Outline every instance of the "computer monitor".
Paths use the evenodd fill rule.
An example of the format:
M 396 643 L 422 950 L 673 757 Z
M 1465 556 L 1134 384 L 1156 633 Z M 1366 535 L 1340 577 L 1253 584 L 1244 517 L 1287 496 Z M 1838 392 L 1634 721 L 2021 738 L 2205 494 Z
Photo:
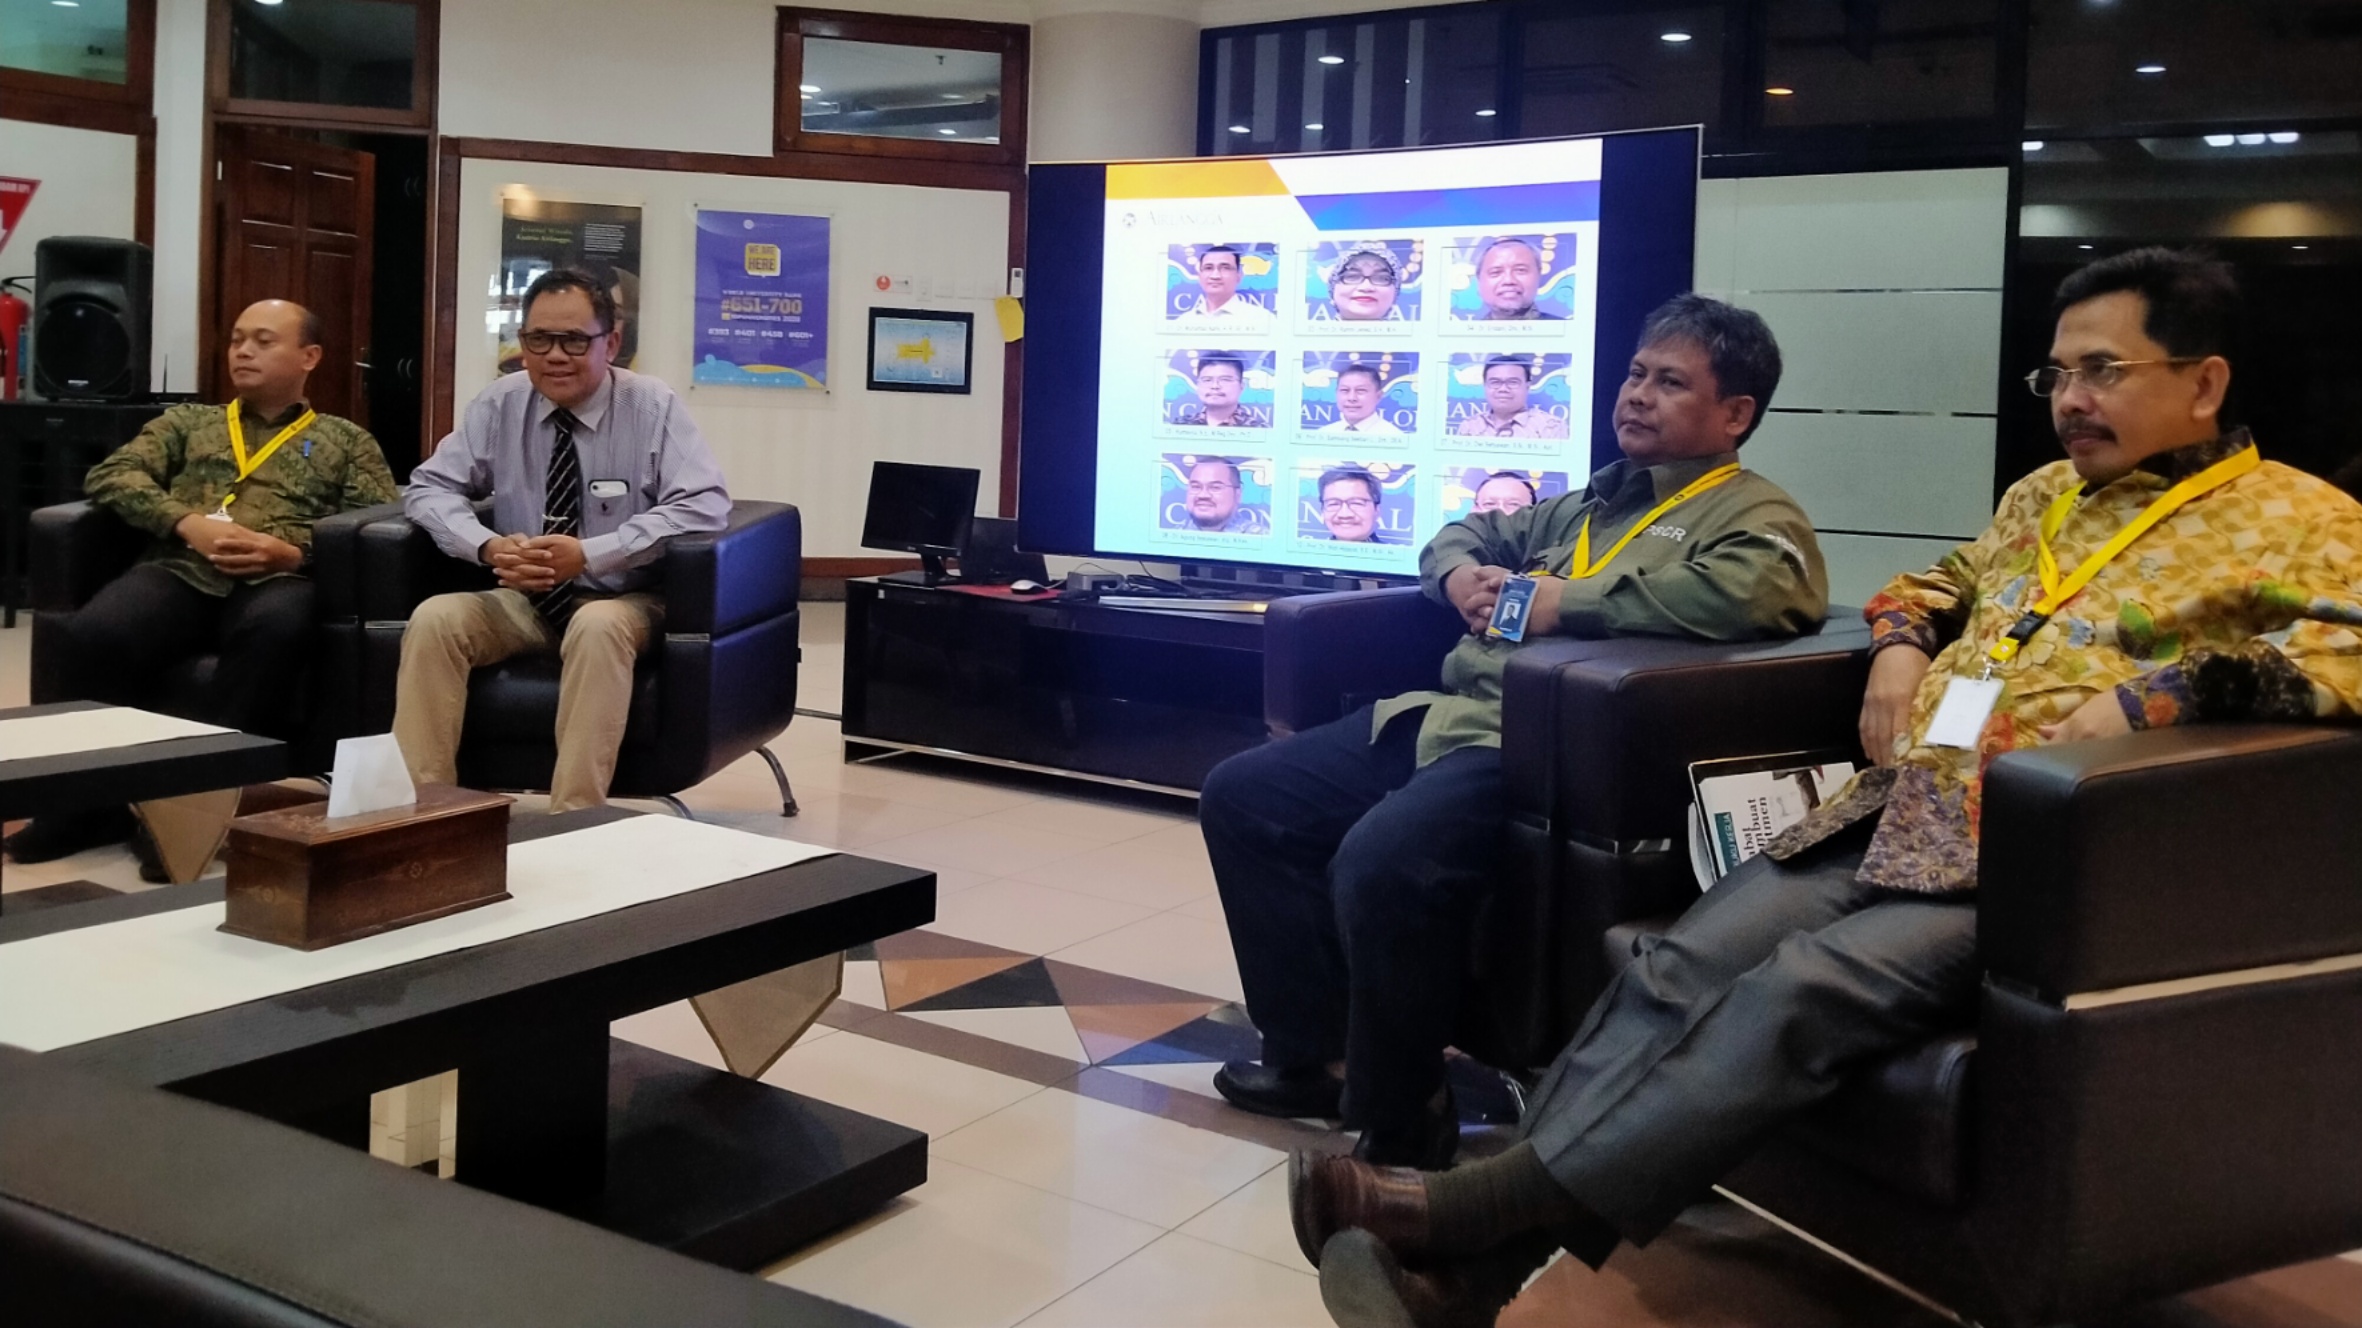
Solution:
M 862 539 L 863 547 L 918 553 L 925 570 L 917 575 L 899 574 L 892 578 L 932 585 L 948 578 L 942 558 L 958 555 L 968 538 L 981 475 L 977 469 L 879 461 L 873 465 Z

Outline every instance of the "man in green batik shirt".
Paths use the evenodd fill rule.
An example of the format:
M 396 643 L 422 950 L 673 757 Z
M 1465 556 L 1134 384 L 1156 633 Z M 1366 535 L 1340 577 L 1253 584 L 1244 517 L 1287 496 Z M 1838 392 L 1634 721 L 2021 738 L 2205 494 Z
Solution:
M 1363 1131 L 1356 1154 L 1377 1163 L 1444 1166 L 1458 1141 L 1442 1067 L 1461 989 L 1470 920 L 1496 875 L 1504 805 L 1500 754 L 1502 674 L 1519 644 L 1485 634 L 1511 575 L 1536 575 L 1524 637 L 1654 635 L 1715 642 L 1786 637 L 1808 630 L 1826 614 L 1826 575 L 1809 520 L 1778 486 L 1737 466 L 1737 449 L 1758 423 L 1781 373 L 1777 345 L 1759 316 L 1704 297 L 1685 294 L 1650 315 L 1615 408 L 1622 458 L 1596 472 L 1585 489 L 1511 512 L 1481 511 L 1442 529 L 1421 555 L 1425 593 L 1459 611 L 1470 631 L 1445 660 L 1438 690 L 1407 694 L 1229 760 L 1209 774 L 1199 813 L 1263 1057 L 1222 1066 L 1215 1084 L 1234 1105 L 1268 1115 L 1337 1117 L 1348 1102 Z
M 393 500 L 398 490 L 372 435 L 346 419 L 312 413 L 304 398 L 305 382 L 322 357 L 320 321 L 306 309 L 285 300 L 264 300 L 243 311 L 229 336 L 228 372 L 237 396 L 229 406 L 174 405 L 89 471 L 84 487 L 92 502 L 153 537 L 140 561 L 93 596 L 71 619 L 74 694 L 41 700 L 88 699 L 157 710 L 171 708 L 158 687 L 172 663 L 216 649 L 220 660 L 190 718 L 250 732 L 291 738 L 303 721 L 294 705 L 312 654 L 314 586 L 308 575 L 313 522 L 336 513 Z M 75 818 L 47 818 L 9 840 L 8 851 L 19 862 L 40 861 L 120 837 L 130 825 L 118 812 Z

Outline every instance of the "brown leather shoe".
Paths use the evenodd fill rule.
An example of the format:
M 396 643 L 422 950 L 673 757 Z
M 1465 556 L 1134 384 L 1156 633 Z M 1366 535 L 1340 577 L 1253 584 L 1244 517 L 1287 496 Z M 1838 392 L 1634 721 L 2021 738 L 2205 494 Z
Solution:
M 1516 1297 L 1528 1276 L 1548 1255 L 1527 1259 L 1523 1252 L 1410 1270 L 1371 1232 L 1354 1229 L 1341 1232 L 1324 1245 L 1320 1262 L 1320 1284 L 1324 1305 L 1340 1328 L 1492 1328 L 1502 1310 Z
M 1427 1195 L 1422 1172 L 1405 1168 L 1379 1168 L 1349 1157 L 1323 1156 L 1297 1150 L 1289 1161 L 1289 1193 L 1292 1225 L 1302 1254 L 1318 1267 L 1322 1250 L 1337 1233 L 1353 1228 L 1369 1231 L 1401 1258 L 1417 1262 L 1427 1255 L 1430 1229 Z

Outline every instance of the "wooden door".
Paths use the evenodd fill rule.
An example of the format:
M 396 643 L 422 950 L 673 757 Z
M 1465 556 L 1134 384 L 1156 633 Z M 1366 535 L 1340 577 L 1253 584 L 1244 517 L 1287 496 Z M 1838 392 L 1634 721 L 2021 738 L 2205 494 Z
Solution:
M 207 382 L 214 400 L 227 399 L 227 384 L 221 349 L 239 312 L 255 301 L 271 298 L 291 299 L 316 313 L 323 322 L 323 356 L 307 387 L 313 409 L 367 425 L 367 398 L 362 379 L 369 356 L 375 164 L 372 154 L 299 140 L 242 126 L 224 125 L 217 130 L 219 258 Z

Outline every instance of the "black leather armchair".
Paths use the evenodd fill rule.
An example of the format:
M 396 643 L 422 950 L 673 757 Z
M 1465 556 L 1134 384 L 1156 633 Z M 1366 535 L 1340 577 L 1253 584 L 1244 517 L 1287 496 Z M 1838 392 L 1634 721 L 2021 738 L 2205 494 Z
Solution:
M 1508 863 L 1499 886 L 1478 917 L 1472 940 L 1471 985 L 1456 1039 L 1463 1052 L 1514 1072 L 1545 1064 L 1562 1048 L 1610 975 L 1598 937 L 1620 920 L 1683 908 L 1697 893 L 1687 854 L 1688 764 L 1826 745 L 1829 718 L 1856 714 L 1866 670 L 1867 627 L 1843 610 L 1821 633 L 1792 641 L 1718 645 L 1659 638 L 1535 641 L 1514 654 L 1505 678 L 1503 763 L 1509 798 Z M 1328 721 L 1376 698 L 1437 685 L 1441 660 L 1465 630 L 1457 614 L 1406 588 L 1275 600 L 1266 619 L 1265 718 L 1275 737 Z
M 33 703 L 85 699 L 76 687 L 67 636 L 73 615 L 110 581 L 132 566 L 147 545 L 150 537 L 87 501 L 42 508 L 32 513 L 29 540 L 29 603 L 32 613 L 30 688 Z M 315 523 L 312 577 L 316 584 L 318 629 L 309 681 L 308 729 L 296 744 L 296 769 L 315 773 L 330 768 L 336 739 L 372 731 L 362 726 L 359 702 L 360 621 L 357 552 L 361 528 L 399 513 L 399 504 L 386 504 L 341 514 Z M 219 659 L 210 653 L 181 663 L 166 680 L 166 695 L 186 702 L 204 687 Z
M 876 1316 L 756 1278 L 702 1263 L 461 1184 L 439 1181 L 272 1122 L 165 1092 L 118 1084 L 14 1048 L 0 1047 L 0 1266 L 8 1269 L 4 1299 L 13 1328 L 111 1324 L 201 1325 L 208 1328 L 454 1328 L 459 1325 L 586 1328 L 687 1324 L 772 1328 L 892 1328 Z
M 765 757 L 779 785 L 784 816 L 797 810 L 783 767 L 764 745 L 785 730 L 796 709 L 801 558 L 800 513 L 791 505 L 740 500 L 719 533 L 673 537 L 661 562 L 657 590 L 667 605 L 662 637 L 642 657 L 611 794 L 620 798 L 671 798 L 753 751 Z M 370 733 L 391 729 L 402 636 L 415 605 L 440 592 L 489 588 L 488 570 L 441 554 L 427 534 L 398 514 L 370 522 L 359 535 L 360 715 Z M 555 762 L 558 661 L 554 655 L 526 656 L 474 672 L 471 684 L 458 775 L 471 788 L 547 790 Z

